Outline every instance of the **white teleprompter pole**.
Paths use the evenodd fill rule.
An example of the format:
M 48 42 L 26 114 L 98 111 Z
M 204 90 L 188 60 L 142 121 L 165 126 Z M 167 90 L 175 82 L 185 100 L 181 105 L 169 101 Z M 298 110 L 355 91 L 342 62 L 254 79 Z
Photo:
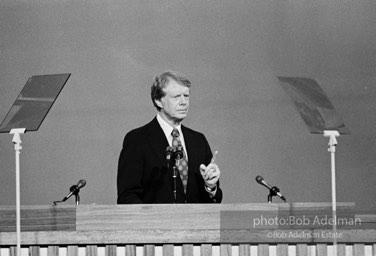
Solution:
M 330 152 L 331 158 L 331 177 L 332 199 L 332 216 L 334 221 L 333 222 L 333 256 L 337 256 L 337 237 L 336 233 L 337 229 L 337 220 L 336 207 L 337 209 L 336 202 L 336 183 L 335 162 L 335 158 L 336 146 L 338 143 L 336 137 L 340 136 L 339 132 L 335 130 L 324 130 L 324 135 L 325 137 L 329 137 L 328 150 Z
M 19 256 L 21 255 L 21 225 L 20 218 L 21 220 L 20 213 L 20 152 L 22 148 L 21 143 L 22 143 L 20 134 L 24 134 L 26 130 L 25 128 L 15 128 L 10 131 L 10 134 L 13 134 L 13 138 L 12 141 L 14 145 L 15 153 L 16 178 L 16 224 L 17 246 L 16 255 Z

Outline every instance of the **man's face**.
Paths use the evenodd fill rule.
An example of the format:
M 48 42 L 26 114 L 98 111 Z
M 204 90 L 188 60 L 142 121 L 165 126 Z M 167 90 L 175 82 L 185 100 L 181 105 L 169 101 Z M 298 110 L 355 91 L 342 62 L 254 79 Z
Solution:
M 177 125 L 187 116 L 189 107 L 189 95 L 190 91 L 189 88 L 182 85 L 171 79 L 170 78 L 166 85 L 166 87 L 162 90 L 165 92 L 165 96 L 160 99 L 161 100 L 156 100 L 157 105 L 161 108 L 160 115 L 161 113 L 162 118 L 172 125 Z

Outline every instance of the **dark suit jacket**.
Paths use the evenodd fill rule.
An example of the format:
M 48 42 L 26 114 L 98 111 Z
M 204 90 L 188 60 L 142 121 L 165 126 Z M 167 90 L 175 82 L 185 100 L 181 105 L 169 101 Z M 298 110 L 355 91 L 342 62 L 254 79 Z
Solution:
M 123 147 L 119 158 L 117 182 L 118 196 L 117 203 L 121 204 L 130 203 L 174 203 L 172 168 L 168 169 L 165 155 L 166 149 L 169 145 L 165 135 L 156 118 L 154 118 L 151 122 L 142 127 L 130 131 L 124 138 Z M 212 158 L 212 154 L 208 142 L 203 134 L 182 126 L 182 131 L 184 138 L 188 155 L 188 181 L 186 194 L 184 194 L 182 183 L 180 179 L 180 175 L 177 175 L 177 203 L 220 203 L 222 200 L 222 193 L 218 183 L 217 192 L 214 198 L 210 198 L 208 193 L 204 187 L 204 182 L 199 169 L 200 164 L 209 164 Z

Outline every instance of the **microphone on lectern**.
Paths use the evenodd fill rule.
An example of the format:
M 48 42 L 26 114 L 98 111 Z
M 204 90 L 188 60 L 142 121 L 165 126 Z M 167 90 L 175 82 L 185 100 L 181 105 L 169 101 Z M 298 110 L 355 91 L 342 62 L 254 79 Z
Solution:
M 178 148 L 177 146 L 174 152 L 174 158 L 177 160 L 179 160 L 183 158 L 183 150 L 182 146 L 178 146 Z
M 169 146 L 166 149 L 165 155 L 166 159 L 167 168 L 169 168 L 172 155 L 173 155 L 173 147 Z
M 76 203 L 78 206 L 79 202 L 79 193 L 80 189 L 84 187 L 86 184 L 86 180 L 82 179 L 77 183 L 77 184 L 70 187 L 70 192 L 62 199 L 64 200 L 58 201 L 53 201 L 54 205 L 57 205 L 57 203 L 61 203 L 66 201 L 68 199 L 73 195 L 77 196 L 76 197 Z
M 74 185 L 70 187 L 70 192 L 66 195 L 62 201 L 66 201 L 68 199 L 73 195 L 79 192 L 80 189 L 86 185 L 86 180 L 82 179 L 76 184 L 78 185 Z
M 259 182 L 259 184 L 264 186 L 269 189 L 269 190 L 274 192 L 274 193 L 284 201 L 286 202 L 286 198 L 280 193 L 278 188 L 274 186 L 270 186 L 264 179 L 262 176 L 258 175 L 255 179 L 258 184 Z

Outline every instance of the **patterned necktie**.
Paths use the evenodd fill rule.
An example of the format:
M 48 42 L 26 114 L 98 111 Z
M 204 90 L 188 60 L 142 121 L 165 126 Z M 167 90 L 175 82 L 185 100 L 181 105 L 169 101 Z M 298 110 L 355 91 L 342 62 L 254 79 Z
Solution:
M 184 189 L 184 193 L 186 193 L 187 182 L 188 178 L 188 163 L 186 155 L 183 148 L 183 157 L 178 162 L 176 166 L 179 171 L 182 182 Z M 178 147 L 182 147 L 182 144 L 181 144 L 179 131 L 175 128 L 174 128 L 171 134 L 173 138 L 172 141 L 172 146 L 175 150 Z

